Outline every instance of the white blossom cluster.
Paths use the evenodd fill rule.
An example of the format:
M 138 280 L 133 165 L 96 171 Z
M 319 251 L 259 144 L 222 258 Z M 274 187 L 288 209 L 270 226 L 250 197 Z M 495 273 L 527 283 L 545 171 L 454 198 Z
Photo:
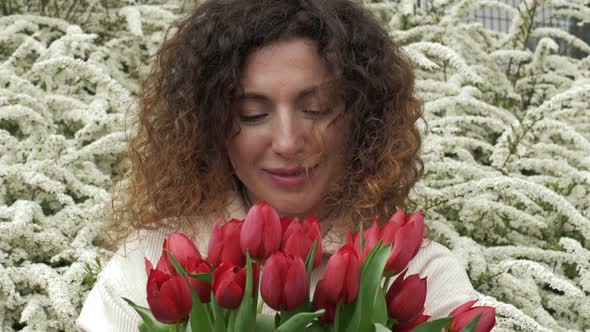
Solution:
M 534 15 L 541 6 L 550 7 L 558 18 L 565 14 L 581 24 L 590 22 L 589 1 L 523 0 L 516 9 L 499 0 L 431 1 L 423 9 L 391 1 L 371 5 L 391 30 L 392 37 L 399 41 L 417 69 L 416 91 L 423 100 L 426 124 L 420 125 L 425 135 L 423 150 L 425 176 L 413 196 L 427 215 L 432 237 L 448 246 L 463 259 L 473 284 L 482 296 L 482 303 L 497 307 L 497 331 L 590 331 L 590 45 L 562 29 L 535 25 Z M 473 18 L 474 11 L 483 7 L 498 8 L 514 19 L 508 33 L 488 30 Z M 583 55 L 579 59 L 566 55 L 574 49 Z M 559 49 L 559 41 L 564 41 L 568 49 Z
M 176 17 L 171 11 L 150 4 L 115 8 L 109 20 L 119 22 L 112 39 L 104 40 L 104 34 L 87 33 L 79 26 L 59 18 L 26 14 L 0 16 L 0 331 L 75 331 L 74 322 L 103 262 L 108 259 L 110 252 L 100 248 L 100 233 L 111 198 L 112 179 L 129 168 L 126 137 L 124 130 L 125 112 L 133 107 L 132 100 L 137 91 L 139 78 L 146 66 L 148 54 L 153 53 L 160 43 L 166 28 Z
M 431 236 L 451 248 L 462 260 L 481 299 L 480 304 L 496 306 L 498 321 L 495 331 L 582 331 L 590 329 L 590 45 L 563 30 L 535 25 L 534 15 L 539 6 L 551 6 L 555 15 L 567 16 L 582 24 L 590 24 L 590 8 L 587 0 L 523 0 L 517 9 L 497 0 L 433 0 L 420 9 L 414 0 L 382 1 L 368 4 L 389 29 L 416 67 L 416 91 L 425 103 L 424 147 L 425 175 L 412 196 L 425 212 Z M 110 253 L 100 247 L 98 234 L 110 197 L 111 179 L 127 169 L 124 117 L 138 89 L 139 80 L 148 68 L 146 57 L 157 49 L 166 30 L 186 1 L 165 5 L 150 1 L 122 1 L 106 10 L 99 6 L 113 1 L 79 0 L 87 5 L 76 15 L 60 18 L 22 13 L 0 17 L 0 331 L 72 331 L 74 321 L 97 272 Z M 472 18 L 474 10 L 484 7 L 497 8 L 514 18 L 508 33 L 488 30 Z M 574 50 L 583 54 L 581 59 L 566 55 Z M 83 19 L 90 8 L 96 12 L 91 19 Z

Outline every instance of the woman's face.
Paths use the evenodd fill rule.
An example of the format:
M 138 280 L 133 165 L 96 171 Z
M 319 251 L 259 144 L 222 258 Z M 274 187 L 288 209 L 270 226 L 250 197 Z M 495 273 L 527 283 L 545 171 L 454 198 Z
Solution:
M 321 203 L 328 190 L 343 173 L 345 160 L 346 138 L 349 131 L 349 122 L 344 114 L 344 104 L 330 86 L 334 76 L 319 56 L 315 42 L 301 37 L 276 42 L 256 50 L 247 57 L 241 76 L 241 90 L 238 94 L 233 109 L 238 126 L 227 142 L 228 154 L 236 174 L 245 186 L 251 202 L 266 201 L 284 215 L 304 217 L 310 214 L 321 215 Z

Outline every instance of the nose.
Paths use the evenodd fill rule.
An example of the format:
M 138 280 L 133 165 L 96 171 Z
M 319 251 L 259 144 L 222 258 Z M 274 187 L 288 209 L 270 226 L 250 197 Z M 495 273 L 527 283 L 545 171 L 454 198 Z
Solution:
M 273 122 L 272 143 L 272 148 L 275 153 L 289 159 L 297 157 L 303 153 L 305 142 L 305 136 L 306 128 L 303 128 L 304 124 L 295 117 L 292 111 L 288 110 L 281 111 L 277 111 L 276 115 Z

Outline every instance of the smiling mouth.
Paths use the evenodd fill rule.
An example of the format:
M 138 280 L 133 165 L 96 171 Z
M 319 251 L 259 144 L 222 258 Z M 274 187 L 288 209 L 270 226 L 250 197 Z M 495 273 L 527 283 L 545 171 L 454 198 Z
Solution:
M 304 175 L 308 175 L 313 171 L 317 169 L 319 165 L 319 163 L 312 167 L 300 167 L 293 169 L 289 170 L 285 169 L 265 169 L 265 171 L 273 175 L 284 177 L 295 177 Z
M 276 170 L 278 169 L 270 170 L 264 170 L 268 175 L 273 183 L 280 186 L 293 188 L 302 186 L 312 178 L 316 170 L 320 166 L 318 164 L 311 168 L 300 168 L 289 170 Z

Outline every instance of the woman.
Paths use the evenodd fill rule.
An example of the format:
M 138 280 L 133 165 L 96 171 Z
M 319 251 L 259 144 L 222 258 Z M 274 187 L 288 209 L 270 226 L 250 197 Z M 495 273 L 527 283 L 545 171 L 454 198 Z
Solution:
M 399 208 L 406 210 L 416 208 L 407 195 L 422 174 L 422 162 L 418 154 L 421 141 L 415 122 L 421 118 L 421 104 L 413 93 L 414 78 L 411 66 L 387 33 L 365 8 L 350 0 L 211 0 L 197 7 L 191 15 L 177 24 L 175 35 L 162 44 L 152 73 L 142 84 L 137 132 L 130 142 L 130 155 L 133 165 L 125 203 L 115 209 L 113 230 L 123 237 L 130 235 L 100 275 L 85 304 L 77 323 L 80 328 L 89 331 L 136 331 L 138 316 L 120 298 L 127 297 L 141 305 L 146 305 L 144 257 L 157 262 L 166 233 L 179 230 L 191 235 L 203 252 L 216 215 L 242 219 L 251 204 L 265 200 L 283 215 L 302 218 L 313 213 L 319 217 L 324 235 L 324 251 L 328 256 L 341 245 L 346 228 L 369 222 L 378 214 L 384 222 Z M 476 297 L 465 271 L 448 250 L 432 241 L 409 263 L 409 272 L 428 276 L 428 294 L 425 313 L 435 317 L 445 316 L 457 306 Z M 321 277 L 323 265 L 312 276 L 312 285 Z

